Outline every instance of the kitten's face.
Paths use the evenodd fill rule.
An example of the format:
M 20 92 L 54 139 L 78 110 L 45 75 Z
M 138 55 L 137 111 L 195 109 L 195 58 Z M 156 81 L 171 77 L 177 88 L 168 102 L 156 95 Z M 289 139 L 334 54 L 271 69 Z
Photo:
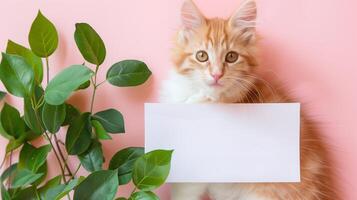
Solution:
M 176 47 L 174 53 L 174 59 L 178 72 L 190 78 L 195 83 L 212 90 L 221 91 L 240 85 L 246 81 L 250 80 L 249 73 L 257 63 L 254 56 L 255 40 L 255 32 L 254 25 L 256 13 L 255 4 L 253 0 L 248 0 L 242 4 L 241 8 L 228 20 L 218 19 L 206 19 L 198 10 L 192 1 L 187 1 L 183 4 L 182 13 L 183 28 L 179 32 L 177 38 Z

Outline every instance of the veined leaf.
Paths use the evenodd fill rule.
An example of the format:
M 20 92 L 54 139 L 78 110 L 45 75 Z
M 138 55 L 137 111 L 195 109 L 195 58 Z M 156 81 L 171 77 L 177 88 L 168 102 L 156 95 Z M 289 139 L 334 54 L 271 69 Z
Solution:
M 92 118 L 100 122 L 101 124 L 107 132 L 112 133 L 124 133 L 125 131 L 124 124 L 124 120 L 122 114 L 118 111 L 114 109 L 108 109 L 94 114 Z
M 55 177 L 54 177 L 48 181 L 47 182 L 47 183 L 38 189 L 39 194 L 43 194 L 47 192 L 49 189 L 57 186 L 61 184 L 62 177 L 63 176 L 59 175 Z
M 42 176 L 33 183 L 32 184 L 33 186 L 37 186 L 39 185 L 46 179 L 48 171 L 48 166 L 46 161 L 42 166 L 40 166 L 36 172 L 36 174 L 42 174 Z
M 77 179 L 74 179 L 70 181 L 67 185 L 63 184 L 58 185 L 54 185 L 54 186 L 49 188 L 45 191 L 39 190 L 41 198 L 41 200 L 59 200 L 61 199 L 76 187 L 82 180 L 81 178 Z
M 152 192 L 150 191 L 141 191 L 133 193 L 129 199 L 127 200 L 160 200 L 158 196 Z
M 120 150 L 116 153 L 112 158 L 109 165 L 109 169 L 113 170 L 115 169 L 118 171 L 119 185 L 123 185 L 128 183 L 131 179 L 132 169 L 133 171 L 133 166 L 136 160 L 143 155 L 144 155 L 144 148 L 140 147 L 131 147 Z
M 83 23 L 77 23 L 76 25 L 76 29 L 74 35 L 74 36 L 77 46 L 85 60 L 89 62 L 98 66 L 102 64 L 104 60 L 106 55 L 106 51 L 105 46 L 103 41 L 98 34 L 89 24 Z
M 15 188 L 21 187 L 25 187 L 31 184 L 37 180 L 42 177 L 43 174 L 42 173 L 36 174 L 31 171 L 26 169 L 21 169 L 23 170 L 17 170 L 13 181 L 12 183 L 12 187 Z
M 81 115 L 80 111 L 75 107 L 72 105 L 67 103 L 65 104 L 66 106 L 66 114 L 64 122 L 63 121 L 62 126 L 64 126 L 68 125 L 74 121 L 75 119 Z
M 25 131 L 25 125 L 21 117 L 20 118 L 20 114 L 15 108 L 10 105 L 6 103 L 5 103 L 3 108 L 1 112 L 1 123 L 3 128 L 6 132 L 8 134 L 12 136 L 16 139 L 20 137 Z
M 21 150 L 19 158 L 19 161 L 18 168 L 21 169 L 25 168 L 32 171 L 32 172 L 36 173 L 38 170 L 46 161 L 48 153 L 51 151 L 51 146 L 47 145 L 37 148 L 31 145 L 32 144 L 25 143 Z
M 78 155 L 84 153 L 89 147 L 91 143 L 91 132 L 90 117 L 90 113 L 83 113 L 80 117 L 76 118 L 73 123 L 71 123 L 68 129 L 66 137 L 66 141 L 65 143 L 67 152 L 71 155 Z
M 42 112 L 42 120 L 44 124 L 44 125 L 48 131 L 54 134 L 54 133 L 58 132 L 61 126 L 65 119 L 66 113 L 66 106 L 65 104 L 57 105 L 52 105 L 45 103 L 44 104 Z
M 136 60 L 126 60 L 113 64 L 115 65 L 111 66 L 107 73 L 106 78 L 110 84 L 120 87 L 124 87 L 135 86 L 143 84 L 150 76 L 152 73 L 144 62 Z
M 29 43 L 32 50 L 37 56 L 42 57 L 47 57 L 51 55 L 56 49 L 58 45 L 58 34 L 56 29 L 52 22 L 51 22 L 39 11 L 36 17 L 31 26 L 31 27 L 29 35 Z
M 15 163 L 13 164 L 6 169 L 1 175 L 0 180 L 0 182 L 4 182 L 8 177 L 13 176 L 15 171 L 16 171 L 17 167 L 17 164 L 19 163 Z
M 91 83 L 92 82 L 88 80 L 88 81 L 85 82 L 79 86 L 76 90 L 83 90 L 89 87 Z
M 1 111 L 0 114 L 0 135 L 1 135 L 5 138 L 9 140 L 15 139 L 15 138 L 7 133 L 4 129 L 1 123 Z
M 37 195 L 37 191 L 35 186 L 32 186 L 28 187 L 24 189 L 22 189 L 13 196 L 11 200 L 38 200 Z
M 147 153 L 136 160 L 133 170 L 133 181 L 136 187 L 143 191 L 150 191 L 155 189 L 162 185 L 165 181 L 169 174 L 171 164 L 171 157 L 173 151 L 161 150 L 154 150 L 154 151 Z
M 35 111 L 32 105 L 31 100 L 30 98 L 24 98 L 24 118 L 23 118 L 27 126 L 32 130 L 35 135 L 41 135 L 44 131 L 42 127 L 44 126 L 41 118 L 41 114 L 43 106 L 43 105 L 38 108 L 37 111 Z M 35 86 L 34 98 L 36 99 L 36 104 L 39 100 L 40 102 L 41 96 L 43 99 L 43 94 L 44 92 L 42 88 L 38 86 Z
M 102 146 L 100 142 L 96 140 L 93 140 L 91 145 L 87 151 L 85 153 L 78 155 L 78 157 L 82 165 L 87 171 L 92 172 L 102 170 L 102 166 L 104 161 L 103 151 L 102 150 Z
M 117 174 L 116 170 L 101 170 L 103 171 L 98 171 L 94 172 L 87 177 L 83 182 L 76 187 L 74 194 L 74 200 L 110 200 L 114 199 L 115 196 L 117 191 L 118 185 L 118 181 Z
M 6 147 L 6 153 L 8 153 L 18 148 L 26 141 L 27 135 L 24 131 L 18 138 L 14 139 L 10 139 Z
M 106 131 L 100 122 L 96 120 L 91 120 L 92 125 L 94 128 L 97 138 L 101 140 L 109 140 L 113 138 L 106 132 Z
M 36 55 L 29 49 L 25 47 L 10 40 L 8 40 L 7 46 L 6 53 L 10 54 L 14 54 L 23 57 L 26 61 L 32 68 L 34 72 L 35 80 L 38 86 L 39 85 L 40 85 L 42 81 L 43 77 L 43 67 L 41 58 Z
M 0 66 L 0 78 L 9 93 L 19 97 L 24 97 L 29 96 L 32 94 L 34 87 L 34 73 L 32 67 L 26 62 L 24 58 L 20 57 L 20 56 L 2 53 L 2 60 Z
M 63 70 L 63 71 L 58 74 L 50 81 L 45 90 L 45 100 L 48 104 L 55 105 L 59 105 L 64 103 L 73 91 L 75 91 L 80 85 L 89 80 L 93 73 L 88 67 L 81 65 L 73 65 Z

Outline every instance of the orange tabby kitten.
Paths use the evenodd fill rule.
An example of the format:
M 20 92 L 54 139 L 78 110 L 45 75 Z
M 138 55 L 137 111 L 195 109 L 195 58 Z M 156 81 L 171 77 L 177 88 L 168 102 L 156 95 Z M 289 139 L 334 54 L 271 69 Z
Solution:
M 217 102 L 222 103 L 249 103 L 290 102 L 281 92 L 272 88 L 257 74 L 258 68 L 257 58 L 255 54 L 256 42 L 255 22 L 256 18 L 256 4 L 254 0 L 247 0 L 243 2 L 238 10 L 227 20 L 215 18 L 211 19 L 205 18 L 191 0 L 186 0 L 182 7 L 182 18 L 183 26 L 177 35 L 173 58 L 176 66 L 172 72 L 169 80 L 165 82 L 161 97 L 162 102 L 181 103 Z M 229 184 L 208 184 L 200 183 L 174 184 L 172 191 L 172 200 L 199 200 L 204 194 L 208 194 L 212 200 L 336 200 L 332 188 L 329 169 L 325 150 L 314 130 L 306 119 L 302 115 L 301 126 L 301 183 Z

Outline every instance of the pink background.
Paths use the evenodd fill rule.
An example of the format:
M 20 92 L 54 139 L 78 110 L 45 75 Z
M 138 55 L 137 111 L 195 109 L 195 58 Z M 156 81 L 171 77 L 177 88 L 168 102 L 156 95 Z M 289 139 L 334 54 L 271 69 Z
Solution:
M 258 30 L 263 38 L 261 42 L 262 65 L 266 70 L 274 73 L 282 82 L 304 105 L 308 113 L 320 122 L 319 126 L 329 142 L 335 163 L 333 166 L 338 175 L 339 183 L 338 187 L 345 200 L 357 200 L 357 154 L 357 128 L 354 116 L 357 112 L 356 96 L 357 74 L 356 63 L 357 28 L 355 22 L 357 15 L 356 9 L 357 3 L 353 0 L 272 0 L 266 1 L 258 0 L 259 11 Z M 172 36 L 179 25 L 179 10 L 182 0 L 153 0 L 149 1 L 139 0 L 78 0 L 74 1 L 52 0 L 31 1 L 25 0 L 3 0 L 1 4 L 0 47 L 4 52 L 8 38 L 28 46 L 27 36 L 31 23 L 39 9 L 54 22 L 60 34 L 60 46 L 50 61 L 52 75 L 70 64 L 82 63 L 83 59 L 76 48 L 73 38 L 75 22 L 88 22 L 99 32 L 107 46 L 107 58 L 100 70 L 99 80 L 103 80 L 107 69 L 116 61 L 128 58 L 142 59 L 148 64 L 153 72 L 153 76 L 146 85 L 134 88 L 117 88 L 107 84 L 99 89 L 94 111 L 99 111 L 113 106 L 125 115 L 127 135 L 115 135 L 113 140 L 104 142 L 104 150 L 108 160 L 119 148 L 126 146 L 143 145 L 143 102 L 155 102 L 160 82 L 166 77 L 168 69 L 172 66 L 169 59 Z M 206 16 L 227 17 L 239 5 L 239 0 L 195 0 Z M 84 111 L 89 109 L 88 101 L 90 92 L 79 92 L 70 100 Z M 59 169 L 52 154 L 49 159 L 51 175 Z M 168 199 L 168 187 L 166 186 L 159 190 L 162 199 Z M 6 140 L 0 138 L 1 161 L 5 150 Z M 16 105 L 21 105 L 18 98 L 7 97 L 7 101 Z M 119 190 L 121 194 L 128 194 L 129 186 Z M 70 161 L 72 168 L 77 166 L 75 159 Z

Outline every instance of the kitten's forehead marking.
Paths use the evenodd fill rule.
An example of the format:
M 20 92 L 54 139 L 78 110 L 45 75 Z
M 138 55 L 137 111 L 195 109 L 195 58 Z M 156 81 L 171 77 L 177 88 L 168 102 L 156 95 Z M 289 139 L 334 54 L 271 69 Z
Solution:
M 207 27 L 206 41 L 209 43 L 211 43 L 211 45 L 215 47 L 219 47 L 223 46 L 227 38 L 226 26 L 226 22 L 224 20 L 220 19 L 213 19 L 208 22 Z

